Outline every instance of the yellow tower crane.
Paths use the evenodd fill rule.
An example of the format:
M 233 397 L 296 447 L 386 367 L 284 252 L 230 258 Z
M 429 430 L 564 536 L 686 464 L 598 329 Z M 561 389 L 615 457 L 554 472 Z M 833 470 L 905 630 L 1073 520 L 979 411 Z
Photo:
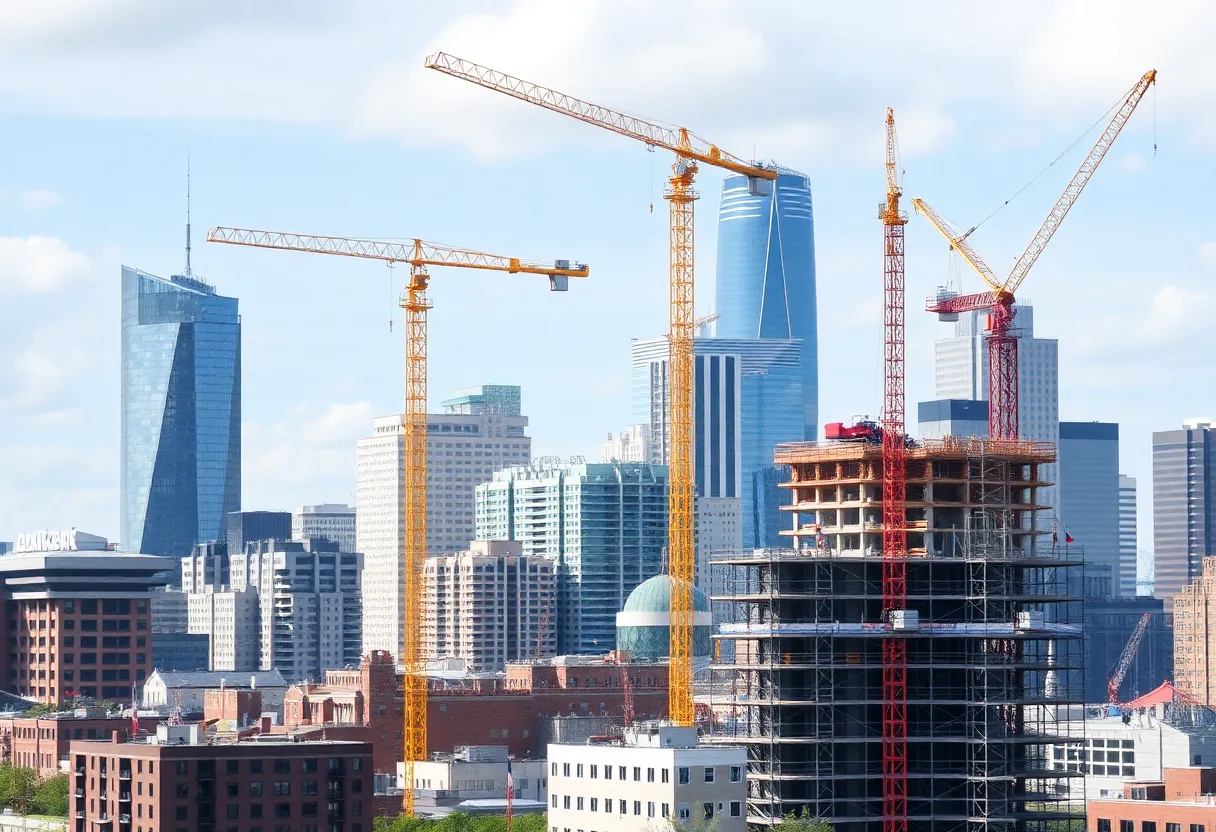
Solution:
M 427 414 L 427 313 L 432 304 L 425 294 L 430 280 L 427 266 L 443 266 L 549 276 L 552 291 L 566 291 L 569 277 L 588 277 L 587 265 L 560 260 L 551 265 L 455 248 L 417 239 L 407 242 L 391 242 L 218 227 L 209 231 L 208 242 L 363 258 L 410 264 L 409 284 L 400 302 L 406 317 L 405 407 L 403 416 L 404 460 L 403 504 L 404 556 L 402 567 L 403 633 L 400 662 L 405 667 L 403 749 L 405 767 L 404 812 L 413 814 L 413 761 L 427 759 L 427 693 L 422 646 L 423 612 L 423 570 L 426 554 Z
M 731 155 L 685 129 L 657 125 L 441 52 L 425 59 L 427 67 L 645 143 L 649 148 L 662 147 L 676 154 L 665 198 L 669 201 L 670 256 L 669 261 L 669 469 L 669 570 L 672 577 L 671 620 L 669 716 L 677 725 L 694 725 L 692 678 L 693 586 L 695 574 L 694 535 L 693 407 L 694 293 L 694 201 L 699 197 L 693 186 L 700 162 L 747 176 L 752 193 L 767 193 L 779 171 Z

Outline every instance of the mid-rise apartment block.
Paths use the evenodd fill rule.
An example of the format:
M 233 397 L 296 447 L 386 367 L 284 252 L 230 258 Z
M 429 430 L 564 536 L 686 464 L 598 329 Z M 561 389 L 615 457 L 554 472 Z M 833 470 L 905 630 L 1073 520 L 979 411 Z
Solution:
M 425 599 L 424 650 L 428 659 L 465 658 L 470 672 L 502 671 L 506 663 L 553 656 L 556 650 L 555 591 L 554 561 L 545 557 L 524 555 L 522 544 L 516 541 L 473 541 L 466 553 L 428 558 L 424 567 Z
M 667 466 L 643 464 L 542 461 L 527 467 L 515 467 L 500 471 L 477 491 L 477 539 L 519 541 L 523 554 L 555 561 L 557 574 L 557 652 L 574 654 L 602 653 L 615 640 L 615 617 L 634 587 L 660 571 L 662 553 L 667 541 Z
M 1154 595 L 1169 604 L 1174 595 L 1202 573 L 1204 556 L 1216 553 L 1216 520 L 1214 516 L 1212 495 L 1216 485 L 1216 435 L 1209 420 L 1196 420 L 1185 424 L 1181 429 L 1153 433 Z
M 651 449 L 650 424 L 631 424 L 617 434 L 609 433 L 605 442 L 601 447 L 601 462 L 651 462 Z
M 432 556 L 464 551 L 472 540 L 477 539 L 475 519 L 475 490 L 477 485 L 489 481 L 495 471 L 514 465 L 527 465 L 531 459 L 531 439 L 524 434 L 529 420 L 520 413 L 519 387 L 488 385 L 470 389 L 443 403 L 444 412 L 428 415 L 427 440 L 427 550 Z M 376 418 L 372 436 L 357 441 L 357 550 L 364 554 L 366 572 L 364 650 L 389 650 L 395 657 L 401 653 L 404 606 L 401 594 L 404 539 L 401 492 L 404 480 L 404 438 L 401 415 Z
M 291 538 L 295 540 L 304 540 L 312 538 L 323 538 L 338 544 L 339 551 L 348 553 L 357 551 L 356 544 L 356 511 L 353 507 L 342 504 L 303 505 L 292 512 Z
M 231 564 L 226 541 L 197 545 L 189 556 L 181 560 L 182 591 L 186 595 L 188 612 L 187 632 L 208 637 L 208 662 L 204 669 L 214 671 L 254 671 L 260 668 L 259 634 L 259 599 L 255 590 L 247 587 L 236 588 L 232 585 Z M 166 666 L 160 669 L 185 669 Z
M 327 669 L 358 665 L 361 656 L 362 608 L 361 590 L 362 556 L 357 553 L 339 553 L 337 544 L 326 540 L 298 541 L 271 540 L 250 544 L 244 553 L 230 559 L 234 586 L 254 591 L 258 600 L 260 669 L 280 671 L 289 681 L 320 680 Z
M 74 832 L 98 830 L 240 829 L 327 830 L 331 832 L 370 832 L 372 825 L 372 798 L 371 743 L 342 741 L 299 741 L 294 736 L 221 743 L 208 738 L 201 725 L 158 726 L 156 735 L 143 742 L 74 740 L 70 746 L 71 782 L 69 816 Z
M 712 828 L 721 832 L 743 832 L 747 827 L 746 750 L 741 746 L 698 746 L 696 728 L 653 724 L 626 728 L 622 737 L 576 745 L 549 744 L 549 824 L 560 829 L 601 829 L 607 832 L 626 832 L 659 827 Z

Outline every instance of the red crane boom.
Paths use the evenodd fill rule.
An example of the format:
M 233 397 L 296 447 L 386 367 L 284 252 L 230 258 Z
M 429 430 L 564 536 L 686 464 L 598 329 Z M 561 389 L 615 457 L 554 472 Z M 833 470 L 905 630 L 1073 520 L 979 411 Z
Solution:
M 1108 678 L 1107 692 L 1109 704 L 1118 704 L 1118 692 L 1135 657 L 1147 628 L 1151 613 L 1144 613 L 1132 633 L 1112 671 Z

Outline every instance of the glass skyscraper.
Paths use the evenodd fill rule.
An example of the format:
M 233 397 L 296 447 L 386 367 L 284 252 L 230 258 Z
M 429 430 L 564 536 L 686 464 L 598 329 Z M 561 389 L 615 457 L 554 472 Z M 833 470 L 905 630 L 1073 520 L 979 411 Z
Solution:
M 123 546 L 128 551 L 176 557 L 186 557 L 197 542 L 225 539 L 225 516 L 240 509 L 241 481 L 241 415 L 240 324 L 237 299 L 219 296 L 212 286 L 192 276 L 159 277 L 123 266 L 122 273 L 121 402 L 121 499 Z
M 782 436 L 780 442 L 818 439 L 817 311 L 812 201 L 809 177 L 783 168 L 775 182 L 750 183 L 746 176 L 729 176 L 724 181 L 719 214 L 716 289 L 717 320 L 715 334 L 718 338 L 743 339 L 800 339 L 802 428 L 796 435 Z
M 743 548 L 788 546 L 779 536 L 780 529 L 788 527 L 789 517 L 778 510 L 782 499 L 789 493 L 777 487 L 783 473 L 774 466 L 774 450 L 778 443 L 803 440 L 803 343 L 796 339 L 714 338 L 697 337 L 694 341 L 696 377 L 696 436 L 693 452 L 698 496 L 735 496 L 721 487 L 740 485 Z M 651 432 L 651 463 L 668 464 L 667 387 L 668 339 L 633 340 L 631 379 L 634 423 L 649 424 Z M 719 375 L 713 371 L 717 362 L 732 368 L 718 390 L 705 382 Z M 739 450 L 733 448 L 734 413 L 738 413 Z M 733 386 L 736 371 L 739 388 L 735 405 Z M 713 420 L 720 413 L 722 421 L 719 428 Z M 732 465 L 737 460 L 737 479 Z

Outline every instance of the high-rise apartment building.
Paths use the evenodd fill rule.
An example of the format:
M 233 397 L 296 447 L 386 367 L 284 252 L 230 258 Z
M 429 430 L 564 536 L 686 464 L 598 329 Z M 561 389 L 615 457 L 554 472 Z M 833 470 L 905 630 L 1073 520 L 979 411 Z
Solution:
M 1138 555 L 1137 487 L 1135 477 L 1119 474 L 1119 581 L 1126 595 L 1129 585 L 1135 594 L 1139 594 L 1139 577 L 1137 573 Z
M 1212 502 L 1216 494 L 1216 435 L 1209 421 L 1197 420 L 1184 425 L 1181 430 L 1153 432 L 1154 595 L 1168 604 L 1177 592 L 1201 574 L 1203 556 L 1216 552 L 1216 526 Z
M 531 439 L 524 434 L 529 420 L 519 412 L 519 387 L 489 385 L 472 389 L 442 404 L 447 412 L 428 415 L 427 534 L 428 555 L 462 552 L 475 537 L 475 487 L 489 481 L 495 471 L 514 465 L 527 465 L 531 459 Z M 356 547 L 365 557 L 365 609 L 364 650 L 387 650 L 396 657 L 401 654 L 404 605 L 400 594 L 404 540 L 401 491 L 404 480 L 404 439 L 401 415 L 376 418 L 371 436 L 357 442 Z
M 1054 443 L 1059 441 L 1058 340 L 1034 337 L 1033 309 L 1029 303 L 1015 303 L 1014 333 L 1018 339 L 1019 438 Z M 977 312 L 961 314 L 955 325 L 955 335 L 935 342 L 935 394 L 937 399 L 989 400 L 989 363 L 983 316 Z M 1039 493 L 1042 505 L 1057 506 L 1055 488 L 1046 488 Z M 1043 467 L 1043 475 L 1053 483 L 1057 477 L 1055 465 Z
M 556 623 L 552 614 L 556 603 L 554 561 L 546 557 L 524 555 L 519 541 L 472 541 L 468 552 L 428 558 L 424 567 L 425 595 L 424 651 L 427 659 L 464 658 L 473 672 L 503 671 L 506 663 L 551 657 L 556 651 Z
M 181 560 L 182 592 L 186 595 L 188 612 L 187 633 L 209 636 L 207 671 L 257 671 L 260 666 L 260 648 L 259 598 L 256 591 L 247 587 L 236 588 L 232 587 L 230 561 L 226 542 L 212 542 L 196 546 L 190 555 Z
M 302 505 L 292 513 L 291 538 L 297 540 L 304 540 L 312 538 L 323 538 L 338 544 L 340 552 L 357 552 L 356 539 L 356 512 L 354 507 L 341 504 Z
M 631 424 L 617 434 L 609 433 L 605 442 L 601 446 L 601 462 L 651 462 L 650 435 L 650 423 Z
M 290 681 L 321 681 L 326 670 L 358 665 L 362 652 L 362 607 L 361 590 L 362 554 L 338 552 L 338 545 L 326 540 L 298 541 L 269 540 L 251 543 L 244 553 L 230 557 L 234 587 L 256 591 L 259 602 L 259 649 L 261 670 L 277 670 Z
M 195 543 L 224 538 L 226 514 L 241 508 L 241 329 L 237 299 L 218 295 L 214 287 L 188 273 L 166 279 L 123 266 L 122 271 L 121 380 L 121 498 L 123 549 L 178 558 L 188 555 Z
M 557 647 L 558 653 L 601 654 L 615 643 L 615 617 L 634 587 L 660 571 L 662 554 L 667 542 L 667 467 L 647 464 L 563 462 L 544 459 L 531 466 L 509 468 L 495 473 L 493 480 L 477 488 L 477 539 L 519 541 L 524 555 L 551 558 L 557 565 Z
M 780 441 L 815 440 L 818 434 L 817 310 L 813 210 L 809 177 L 783 168 L 776 182 L 761 182 L 742 176 L 729 176 L 724 180 L 719 213 L 716 285 L 717 320 L 715 334 L 723 339 L 798 340 L 800 388 L 797 392 L 803 430 Z
M 1174 656 L 1173 679 L 1178 688 L 1208 707 L 1216 706 L 1216 610 L 1216 556 L 1202 556 L 1200 564 L 1201 571 L 1173 595 L 1172 603 L 1174 631 Z
M 290 512 L 272 511 L 242 511 L 229 513 L 226 520 L 226 539 L 228 554 L 244 553 L 247 543 L 264 540 L 284 540 L 292 538 L 292 516 Z
M 1135 584 L 1126 585 L 1121 582 L 1120 554 L 1119 425 L 1114 423 L 1088 422 L 1060 422 L 1057 471 L 1057 508 L 1059 521 L 1064 529 L 1083 548 L 1086 567 L 1100 566 L 1110 571 L 1112 594 L 1116 596 L 1135 595 Z
M 783 496 L 778 486 L 785 473 L 774 464 L 773 455 L 778 443 L 801 440 L 803 430 L 801 344 L 795 340 L 727 338 L 696 338 L 694 342 L 695 379 L 694 402 L 694 463 L 697 497 L 739 498 L 741 543 L 744 548 L 781 546 L 779 509 Z M 667 339 L 633 340 L 631 379 L 634 421 L 650 424 L 652 463 L 665 465 L 669 461 Z

